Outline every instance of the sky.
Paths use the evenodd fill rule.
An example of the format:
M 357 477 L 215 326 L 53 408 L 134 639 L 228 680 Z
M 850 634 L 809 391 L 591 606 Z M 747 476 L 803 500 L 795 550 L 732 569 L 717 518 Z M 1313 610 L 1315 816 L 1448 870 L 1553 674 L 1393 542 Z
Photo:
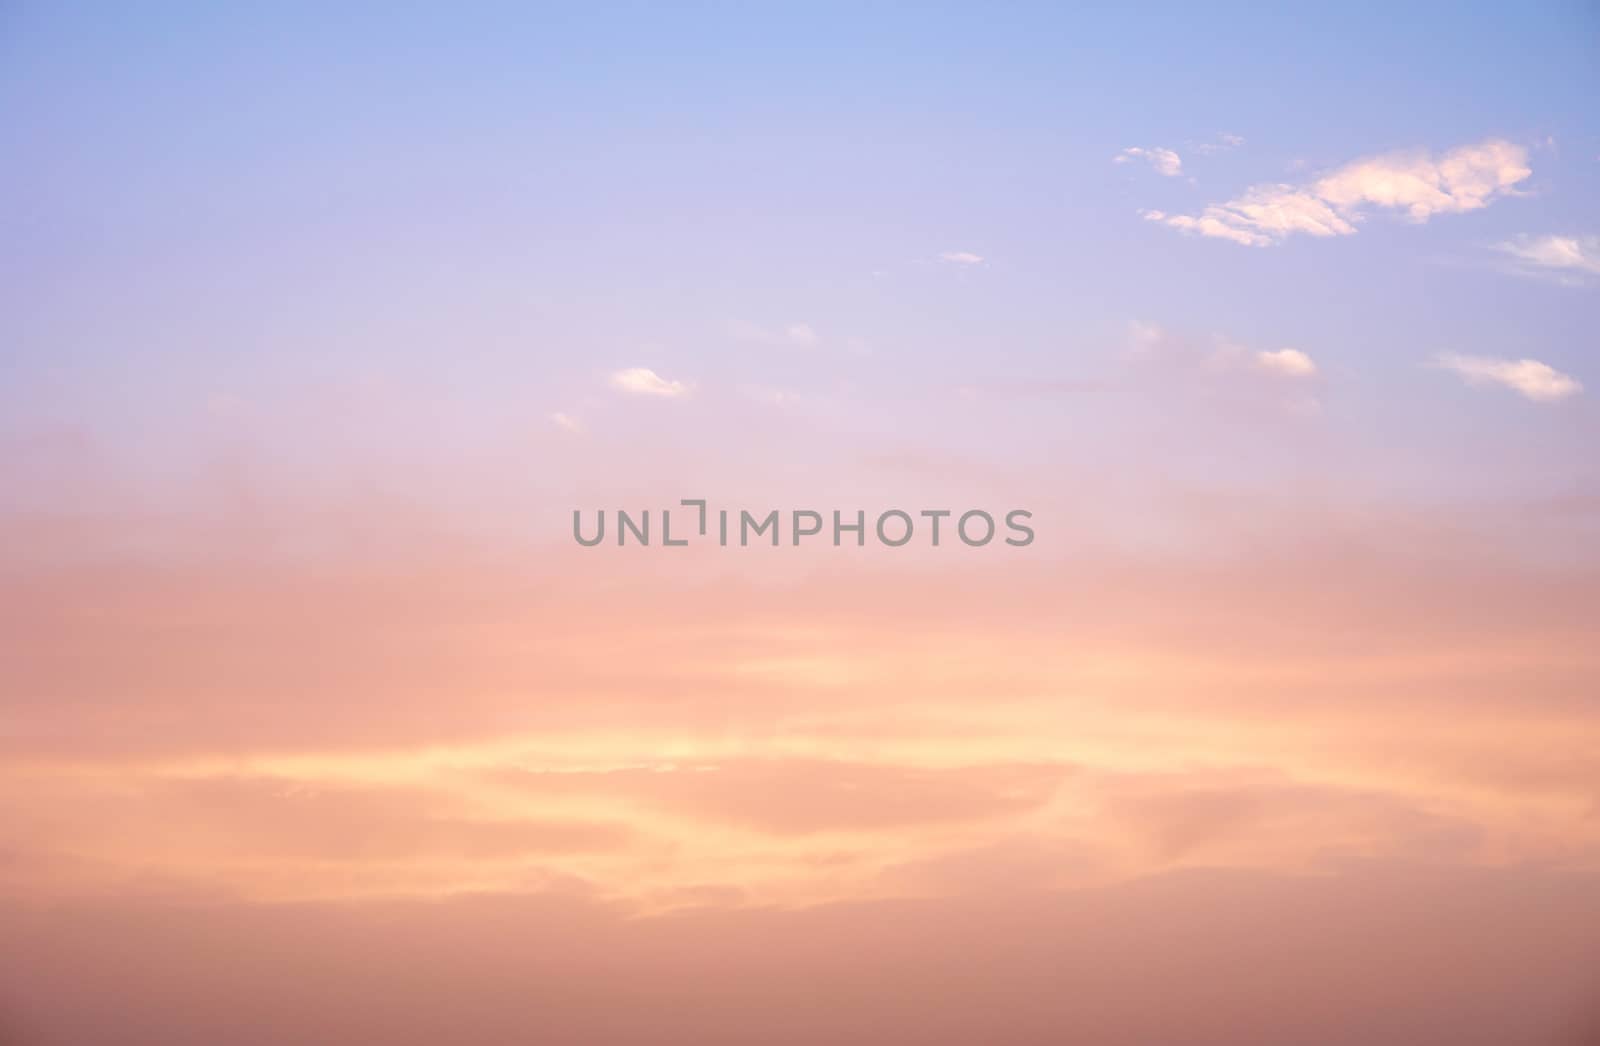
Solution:
M 439 5 L 431 7 L 40 4 L 0 4 L 0 940 L 0 1044 L 141 1043 L 1159 1043 L 1581 1046 L 1600 1030 L 1600 345 L 1600 8 L 1574 3 L 1261 10 L 1261 5 Z M 722 512 L 780 513 L 779 542 L 661 544 L 695 528 L 687 498 Z M 792 537 L 796 511 L 865 516 L 865 540 Z M 997 540 L 972 548 L 952 528 L 970 510 L 1000 521 Z M 618 511 L 654 518 L 651 544 L 616 544 Z M 872 528 L 891 509 L 912 518 L 912 541 L 890 548 Z M 1026 511 L 1033 541 L 1006 545 L 1009 512 Z M 595 548 L 572 540 L 603 513 L 612 528 Z

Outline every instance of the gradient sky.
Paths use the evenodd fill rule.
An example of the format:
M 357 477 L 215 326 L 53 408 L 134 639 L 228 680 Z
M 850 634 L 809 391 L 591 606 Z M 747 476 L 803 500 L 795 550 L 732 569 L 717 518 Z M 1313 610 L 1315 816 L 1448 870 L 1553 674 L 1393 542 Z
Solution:
M 1044 7 L 513 5 L 407 11 L 21 4 L 0 6 L 0 733 L 0 1043 L 552 1042 L 1580 1044 L 1600 1017 L 1600 413 L 1600 14 L 1593 5 L 1049 10 Z M 659 509 L 695 496 L 732 510 L 1030 509 L 1038 539 L 1028 547 L 577 548 L 571 512 Z

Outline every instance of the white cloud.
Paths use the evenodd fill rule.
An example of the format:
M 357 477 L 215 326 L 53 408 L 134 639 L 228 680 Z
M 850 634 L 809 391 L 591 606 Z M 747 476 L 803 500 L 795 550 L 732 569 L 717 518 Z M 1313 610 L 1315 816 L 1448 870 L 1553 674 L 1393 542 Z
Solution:
M 1128 360 L 1161 385 L 1190 397 L 1197 394 L 1213 403 L 1247 407 L 1265 406 L 1299 416 L 1313 416 L 1320 412 L 1318 367 L 1310 355 L 1298 349 L 1254 350 L 1220 335 L 1196 337 L 1170 332 L 1153 324 L 1135 321 L 1128 326 Z
M 1514 360 L 1441 353 L 1436 359 L 1438 365 L 1457 374 L 1470 384 L 1479 385 L 1490 383 L 1498 384 L 1517 392 L 1530 400 L 1545 402 L 1560 400 L 1579 393 L 1583 387 L 1577 380 L 1541 362 L 1530 359 Z
M 939 259 L 947 262 L 964 265 L 975 265 L 980 264 L 985 260 L 982 256 L 966 251 L 946 251 L 938 255 Z
M 1160 147 L 1145 148 L 1139 147 L 1130 147 L 1113 157 L 1113 162 L 1118 164 L 1127 163 L 1137 159 L 1143 159 L 1160 174 L 1170 177 L 1182 175 L 1182 160 L 1175 151 Z
M 681 397 L 689 392 L 689 385 L 679 381 L 664 379 L 649 368 L 630 368 L 617 371 L 610 375 L 610 383 L 614 388 L 629 394 L 671 398 Z
M 1318 369 L 1312 357 L 1303 351 L 1288 347 L 1276 350 L 1252 350 L 1220 335 L 1204 340 L 1175 335 L 1152 323 L 1133 321 L 1128 326 L 1129 355 L 1134 359 L 1182 370 L 1202 370 L 1216 374 L 1240 374 L 1253 372 L 1275 378 L 1303 379 L 1318 375 Z
M 1497 244 L 1497 248 L 1511 257 L 1521 271 L 1550 278 L 1567 285 L 1577 285 L 1585 282 L 1586 277 L 1600 275 L 1600 236 L 1583 237 L 1547 235 L 1542 237 L 1524 236 Z
M 559 428 L 574 433 L 580 433 L 584 430 L 582 425 L 575 417 L 563 412 L 556 412 L 550 415 L 550 421 Z
M 1212 371 L 1225 372 L 1255 371 L 1276 378 L 1303 379 L 1317 375 L 1317 368 L 1310 355 L 1293 348 L 1251 351 L 1220 336 L 1214 339 L 1215 347 L 1204 358 L 1205 366 Z
M 1310 377 L 1317 373 L 1317 366 L 1308 354 L 1293 348 L 1285 348 L 1275 351 L 1258 351 L 1254 358 L 1257 367 L 1270 373 L 1292 378 Z
M 1371 207 L 1400 211 L 1412 222 L 1423 222 L 1436 215 L 1481 209 L 1500 196 L 1516 194 L 1516 186 L 1531 175 L 1526 147 L 1493 139 L 1453 149 L 1435 158 L 1425 151 L 1397 153 L 1352 162 L 1304 184 L 1269 183 L 1252 187 L 1233 200 L 1205 207 L 1199 215 L 1170 215 L 1150 210 L 1143 216 L 1189 233 L 1255 246 L 1275 245 L 1296 232 L 1320 237 L 1353 235 Z

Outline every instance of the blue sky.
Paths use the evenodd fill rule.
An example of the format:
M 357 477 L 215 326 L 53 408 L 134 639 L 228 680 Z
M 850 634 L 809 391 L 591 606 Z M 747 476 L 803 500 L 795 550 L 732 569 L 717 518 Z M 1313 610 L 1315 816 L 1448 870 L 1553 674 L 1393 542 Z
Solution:
M 0 174 L 9 247 L 4 253 L 4 432 L 22 447 L 39 432 L 74 430 L 134 476 L 185 475 L 217 452 L 216 404 L 254 404 L 249 454 L 314 464 L 327 457 L 327 434 L 294 421 L 296 406 L 377 384 L 414 390 L 427 416 L 393 431 L 373 421 L 373 454 L 437 456 L 444 483 L 455 460 L 531 443 L 534 460 L 557 455 L 527 432 L 559 414 L 598 442 L 644 440 L 697 460 L 725 445 L 726 429 L 787 409 L 793 425 L 767 425 L 758 443 L 796 468 L 910 444 L 1037 472 L 1085 444 L 1142 468 L 1149 453 L 1199 474 L 1264 484 L 1304 469 L 1311 440 L 1332 444 L 1320 465 L 1403 497 L 1566 492 L 1593 484 L 1591 391 L 1540 403 L 1495 384 L 1470 386 L 1433 364 L 1440 355 L 1537 362 L 1594 387 L 1595 272 L 1582 268 L 1514 272 L 1506 243 L 1592 237 L 1600 230 L 1595 11 L 1567 3 L 1514 12 L 1493 6 L 1341 7 L 1336 10 L 963 8 L 482 6 L 414 12 L 93 7 L 22 5 L 4 16 L 0 125 L 12 162 Z M 1369 206 L 1356 234 L 1247 246 L 1167 228 L 1142 213 L 1195 214 L 1262 185 L 1299 185 L 1374 156 L 1436 157 L 1492 140 L 1525 150 L 1531 173 L 1483 206 L 1415 221 Z M 1255 406 L 1244 420 L 1158 392 L 1126 358 L 1132 324 L 1154 325 L 1190 365 L 1222 343 L 1248 354 L 1293 347 L 1316 361 L 1316 432 L 1264 433 Z M 692 414 L 626 413 L 605 375 L 642 366 L 695 390 Z M 1182 173 L 1114 159 L 1128 148 L 1171 150 Z

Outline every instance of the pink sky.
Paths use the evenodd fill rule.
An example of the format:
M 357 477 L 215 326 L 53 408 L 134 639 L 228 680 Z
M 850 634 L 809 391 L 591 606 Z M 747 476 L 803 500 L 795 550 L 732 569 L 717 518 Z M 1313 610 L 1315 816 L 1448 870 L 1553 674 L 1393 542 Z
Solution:
M 1593 1046 L 1600 1013 L 1600 370 L 1600 137 L 1595 16 L 1572 5 L 1306 9 L 856 5 L 411 7 L 386 11 L 19 4 L 0 10 L 0 279 L 0 1046 L 453 1043 L 1089 1044 L 1093 1046 Z M 912 542 L 903 548 L 788 544 L 791 512 L 1029 511 L 1029 545 Z M 781 547 L 578 547 L 571 515 L 667 509 L 685 535 L 689 500 L 785 518 Z

